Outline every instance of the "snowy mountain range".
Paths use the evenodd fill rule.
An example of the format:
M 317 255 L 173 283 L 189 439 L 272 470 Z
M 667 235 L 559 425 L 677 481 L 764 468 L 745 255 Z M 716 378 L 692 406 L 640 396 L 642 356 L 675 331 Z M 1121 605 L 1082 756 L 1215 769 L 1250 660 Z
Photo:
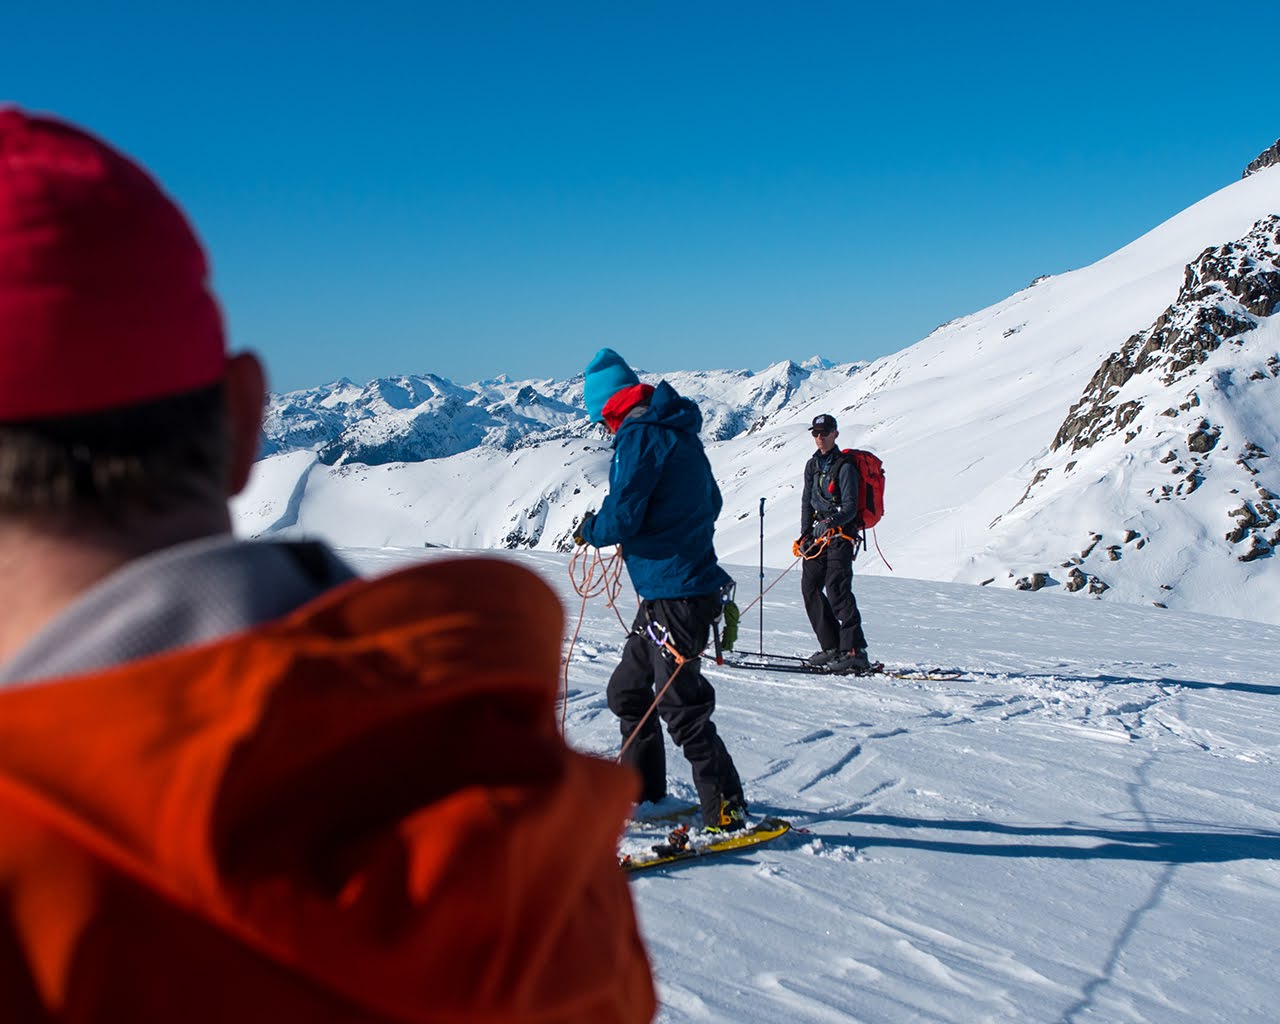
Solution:
M 641 353 L 626 353 L 648 382 L 664 378 L 703 408 L 705 442 L 725 498 L 716 544 L 723 561 L 786 567 L 799 526 L 799 481 L 813 442 L 805 429 L 814 415 L 828 411 L 839 419 L 841 445 L 872 448 L 886 461 L 887 514 L 856 571 L 1070 594 L 1079 599 L 1120 600 L 1280 623 L 1280 499 L 1280 143 L 1251 163 L 1245 175 L 1092 266 L 1038 280 L 1000 303 L 942 326 L 912 347 L 872 362 L 784 361 L 762 370 L 648 372 Z M 347 381 L 273 397 L 256 477 L 235 506 L 237 530 L 246 535 L 302 532 L 345 546 L 569 549 L 573 526 L 607 493 L 609 438 L 585 421 L 580 378 L 515 382 L 502 378 L 465 386 L 425 374 L 357 384 Z
M 604 436 L 587 421 L 582 399 L 582 375 L 566 380 L 511 381 L 502 377 L 462 386 L 432 374 L 380 379 L 361 387 L 347 380 L 273 397 L 264 428 L 263 457 L 300 449 L 313 450 L 324 465 L 355 463 L 375 465 L 443 458 L 483 446 L 509 451 L 570 437 Z M 707 443 L 729 439 L 753 429 L 767 417 L 781 411 L 801 389 L 811 392 L 831 388 L 865 364 L 837 367 L 816 356 L 800 365 L 786 361 L 757 374 L 750 371 L 689 371 L 662 375 L 683 393 L 698 398 L 703 416 L 702 436 Z

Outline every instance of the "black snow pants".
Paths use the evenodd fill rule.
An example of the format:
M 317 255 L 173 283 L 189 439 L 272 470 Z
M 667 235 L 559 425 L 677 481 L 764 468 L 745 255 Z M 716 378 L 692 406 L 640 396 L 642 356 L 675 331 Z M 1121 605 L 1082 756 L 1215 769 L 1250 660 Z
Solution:
M 867 642 L 862 627 L 860 614 L 852 590 L 853 544 L 842 537 L 833 537 L 819 555 L 803 561 L 801 587 L 805 608 L 822 650 L 838 650 L 845 653 L 857 650 L 866 650 Z
M 617 715 L 625 744 L 661 689 L 676 670 L 676 660 L 650 637 L 666 635 L 671 645 L 687 659 L 657 707 L 634 736 L 621 759 L 640 773 L 643 785 L 641 799 L 656 802 L 666 796 L 666 762 L 664 741 L 658 721 L 659 716 L 690 764 L 704 824 L 718 824 L 721 798 L 743 800 L 742 786 L 736 768 L 712 720 L 716 692 L 700 671 L 700 654 L 708 642 L 710 629 L 721 609 L 719 594 L 691 598 L 644 601 L 607 688 L 608 707 Z

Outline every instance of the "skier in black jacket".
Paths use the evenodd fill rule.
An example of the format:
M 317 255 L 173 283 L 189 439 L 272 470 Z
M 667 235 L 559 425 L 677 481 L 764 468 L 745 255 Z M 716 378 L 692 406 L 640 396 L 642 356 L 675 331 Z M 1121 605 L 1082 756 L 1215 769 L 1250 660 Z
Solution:
M 810 428 L 817 449 L 805 465 L 799 547 L 804 556 L 801 589 L 808 616 L 821 646 L 808 663 L 835 672 L 862 672 L 870 668 L 860 614 L 851 587 L 854 546 L 851 540 L 857 514 L 858 472 L 851 458 L 844 457 L 836 445 L 837 422 L 829 413 L 815 417 Z

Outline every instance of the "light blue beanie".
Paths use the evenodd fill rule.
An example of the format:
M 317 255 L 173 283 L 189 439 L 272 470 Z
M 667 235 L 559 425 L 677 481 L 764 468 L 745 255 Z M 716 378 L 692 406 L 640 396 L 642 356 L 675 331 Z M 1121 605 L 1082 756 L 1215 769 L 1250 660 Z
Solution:
M 639 378 L 619 354 L 609 348 L 601 348 L 591 360 L 585 370 L 584 399 L 589 418 L 593 422 L 603 422 L 603 408 L 614 394 L 623 389 L 640 383 Z

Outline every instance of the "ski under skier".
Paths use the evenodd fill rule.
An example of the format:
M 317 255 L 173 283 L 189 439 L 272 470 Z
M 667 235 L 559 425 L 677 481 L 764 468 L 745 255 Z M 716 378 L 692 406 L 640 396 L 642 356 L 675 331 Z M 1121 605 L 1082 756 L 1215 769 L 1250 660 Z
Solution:
M 722 589 L 733 582 L 717 561 L 713 545 L 714 525 L 723 503 L 699 436 L 702 419 L 697 405 L 663 381 L 655 387 L 643 383 L 619 354 L 605 347 L 594 356 L 585 371 L 584 396 L 591 421 L 604 423 L 615 438 L 608 493 L 598 513 L 588 513 L 575 535 L 576 541 L 598 547 L 620 544 L 631 581 L 642 603 L 606 692 L 610 709 L 618 716 L 624 743 L 623 760 L 641 774 L 641 801 L 658 802 L 666 796 L 665 746 L 658 715 L 690 764 L 704 828 L 729 831 L 745 827 L 745 803 L 739 775 L 712 719 L 716 692 L 700 671 L 700 658 L 722 609 Z M 670 679 L 654 715 L 648 711 Z

